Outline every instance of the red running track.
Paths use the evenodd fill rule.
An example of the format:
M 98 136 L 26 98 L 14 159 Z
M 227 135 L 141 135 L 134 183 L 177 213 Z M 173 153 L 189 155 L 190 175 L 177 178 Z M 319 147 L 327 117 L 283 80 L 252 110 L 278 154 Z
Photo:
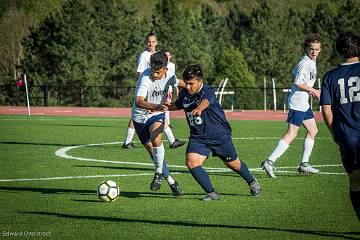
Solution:
M 130 117 L 131 112 L 131 108 L 103 108 L 81 107 L 30 107 L 31 115 L 38 116 L 87 116 L 110 117 Z M 237 120 L 274 120 L 285 121 L 287 117 L 287 113 L 284 113 L 284 111 L 265 110 L 247 110 L 243 111 L 226 111 L 226 115 L 228 119 Z M 28 115 L 28 111 L 26 107 L 12 106 L 0 106 L 0 115 Z M 176 111 L 171 113 L 171 118 L 184 118 L 184 114 L 183 111 Z M 321 112 L 315 112 L 315 120 L 323 122 Z

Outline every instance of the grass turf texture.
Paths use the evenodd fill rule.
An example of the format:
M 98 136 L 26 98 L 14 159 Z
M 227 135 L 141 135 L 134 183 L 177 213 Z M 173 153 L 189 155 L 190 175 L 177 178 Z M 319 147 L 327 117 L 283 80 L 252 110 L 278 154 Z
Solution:
M 259 168 L 260 163 L 269 155 L 286 129 L 286 123 L 269 121 L 230 121 L 233 131 L 233 141 L 240 157 L 246 162 L 258 179 L 263 189 L 262 196 L 258 198 L 251 197 L 246 183 L 236 174 L 226 171 L 215 172 L 210 174 L 213 184 L 222 196 L 222 201 L 206 202 L 198 200 L 205 194 L 186 169 L 184 158 L 185 147 L 170 150 L 166 141 L 166 159 L 175 178 L 180 184 L 186 195 L 178 199 L 173 197 L 169 188 L 165 182 L 158 193 L 148 189 L 152 178 L 153 168 L 145 150 L 136 141 L 137 149 L 122 149 L 120 141 L 124 139 L 128 119 L 79 117 L 46 117 L 2 116 L 0 118 L 0 204 L 1 208 L 0 229 L 0 239 L 11 239 L 10 234 L 24 234 L 44 232 L 48 235 L 41 238 L 61 239 L 243 239 L 360 239 L 359 223 L 353 212 L 348 195 L 348 181 L 341 164 L 337 146 L 332 141 L 324 123 L 318 123 L 319 132 L 310 162 L 315 165 L 340 165 L 319 167 L 322 172 L 327 172 L 332 174 L 306 175 L 297 174 L 296 169 L 301 156 L 303 129 L 285 154 L 275 165 L 284 173 L 277 173 L 278 179 L 270 179 Z M 121 191 L 119 198 L 113 203 L 104 203 L 97 199 L 96 187 L 107 178 L 117 182 Z M 64 147 L 95 143 L 112 143 L 114 144 L 74 148 L 66 153 L 71 156 L 98 160 L 145 163 L 145 165 L 122 164 L 105 162 L 83 161 L 62 158 L 55 155 L 56 151 Z M 188 138 L 188 128 L 184 120 L 172 120 L 173 130 L 176 137 L 184 139 Z M 205 163 L 205 167 L 225 168 L 220 159 L 211 157 Z M 69 177 L 88 176 L 84 178 L 52 179 L 53 177 Z M 3 179 L 29 179 L 18 181 L 7 181 Z M 28 180 L 43 178 L 42 180 Z

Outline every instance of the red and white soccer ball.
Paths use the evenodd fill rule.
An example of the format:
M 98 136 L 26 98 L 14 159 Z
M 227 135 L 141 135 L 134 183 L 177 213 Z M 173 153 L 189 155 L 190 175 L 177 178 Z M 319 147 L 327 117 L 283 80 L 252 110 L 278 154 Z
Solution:
M 97 190 L 97 192 L 99 199 L 105 202 L 110 202 L 115 201 L 118 197 L 120 193 L 120 190 L 116 182 L 115 182 L 111 180 L 106 180 L 100 184 Z

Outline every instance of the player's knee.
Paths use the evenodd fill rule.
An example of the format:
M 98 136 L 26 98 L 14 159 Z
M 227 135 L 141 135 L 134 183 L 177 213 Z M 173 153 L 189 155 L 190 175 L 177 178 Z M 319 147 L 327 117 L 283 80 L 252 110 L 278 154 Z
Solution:
M 313 129 L 310 131 L 309 132 L 310 136 L 314 138 L 315 138 L 316 134 L 317 136 L 318 130 L 316 127 L 315 129 Z
M 187 159 L 186 164 L 188 168 L 188 169 L 192 169 L 196 167 L 201 166 L 201 163 L 197 162 L 199 161 L 194 161 L 190 159 Z
M 295 133 L 287 133 L 282 139 L 288 144 L 289 144 L 296 138 L 297 134 Z

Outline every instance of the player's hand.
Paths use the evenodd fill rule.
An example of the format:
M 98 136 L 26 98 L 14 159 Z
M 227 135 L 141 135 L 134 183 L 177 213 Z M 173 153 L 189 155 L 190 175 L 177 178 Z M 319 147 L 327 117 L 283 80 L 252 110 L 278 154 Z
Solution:
M 191 114 L 194 116 L 200 116 L 202 112 L 202 111 L 196 108 L 193 110 L 192 110 Z
M 168 111 L 168 106 L 167 106 L 164 104 L 157 104 L 156 107 L 156 111 Z
M 309 94 L 311 97 L 315 97 L 319 99 L 320 99 L 320 90 L 316 90 L 316 88 L 314 91 L 310 91 Z
M 320 90 L 315 90 L 314 93 L 314 97 L 318 98 L 319 100 L 320 98 L 320 92 L 321 94 Z

